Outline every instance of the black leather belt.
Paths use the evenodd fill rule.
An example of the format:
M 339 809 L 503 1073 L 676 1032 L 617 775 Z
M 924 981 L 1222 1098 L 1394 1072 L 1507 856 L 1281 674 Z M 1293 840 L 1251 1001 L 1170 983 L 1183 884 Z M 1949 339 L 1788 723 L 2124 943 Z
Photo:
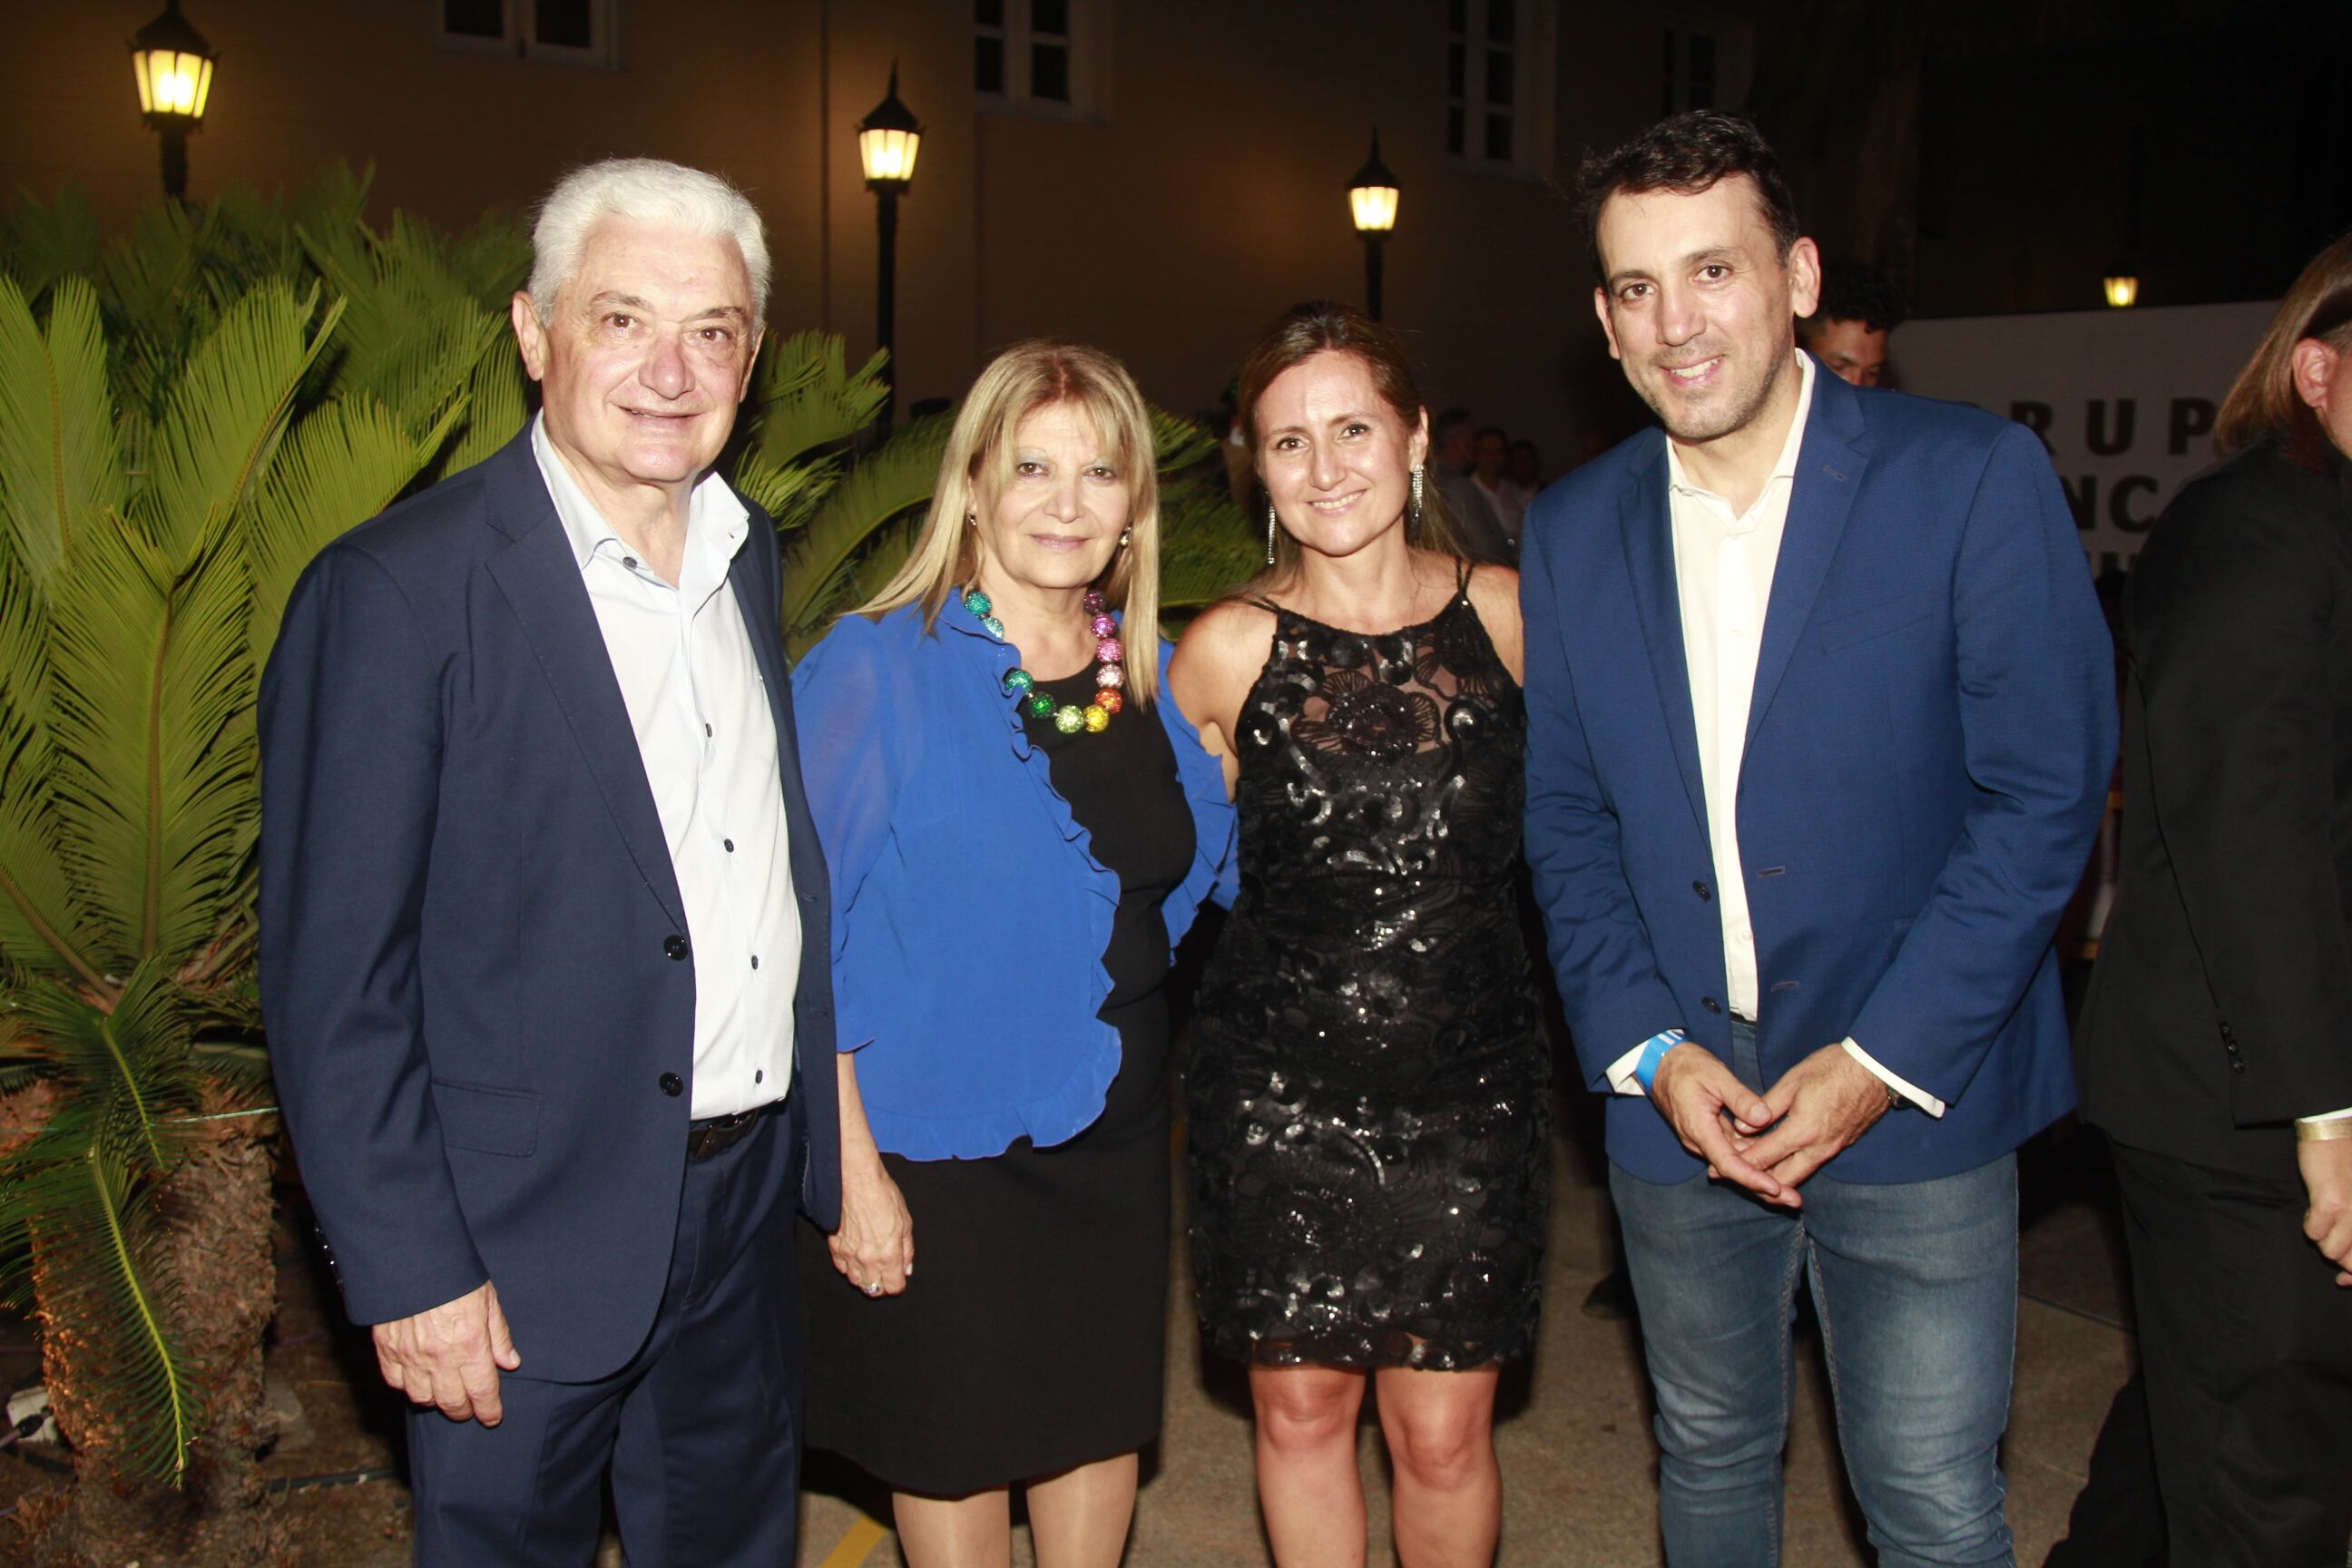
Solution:
M 781 1107 L 783 1101 L 775 1101 L 730 1115 L 689 1121 L 686 1157 L 689 1163 L 707 1160 L 732 1146 L 754 1131 L 761 1119 Z

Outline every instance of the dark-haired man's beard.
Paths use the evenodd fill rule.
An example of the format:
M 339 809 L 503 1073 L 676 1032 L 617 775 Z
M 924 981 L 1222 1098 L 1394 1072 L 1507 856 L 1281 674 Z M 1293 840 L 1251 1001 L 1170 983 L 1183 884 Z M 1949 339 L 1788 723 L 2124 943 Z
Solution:
M 1748 427 L 1759 416 L 1774 392 L 1778 374 L 1794 372 L 1792 342 L 1765 349 L 1736 343 L 1701 342 L 1651 355 L 1633 380 L 1636 391 L 1677 441 L 1688 446 L 1710 442 Z M 1705 366 L 1709 361 L 1720 361 L 1697 382 L 1687 382 L 1675 374 L 1675 369 Z

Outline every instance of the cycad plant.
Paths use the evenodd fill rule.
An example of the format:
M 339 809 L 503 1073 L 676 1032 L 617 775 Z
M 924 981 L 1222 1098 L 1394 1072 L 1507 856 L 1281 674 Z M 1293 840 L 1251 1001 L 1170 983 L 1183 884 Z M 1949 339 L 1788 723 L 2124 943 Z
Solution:
M 72 268 L 13 269 L 41 226 L 21 205 L 6 229 L 11 272 L 0 275 L 0 1250 L 31 1288 L 53 1410 L 75 1454 L 76 1483 L 54 1521 L 67 1560 L 107 1564 L 259 1562 L 268 1550 L 254 1456 L 268 1436 L 260 1343 L 275 1302 L 268 1232 L 274 1128 L 256 1008 L 253 848 L 258 820 L 255 689 L 292 581 L 320 546 L 484 442 L 468 416 L 474 397 L 499 402 L 489 364 L 498 314 L 455 283 L 421 326 L 383 302 L 414 279 L 383 251 L 423 241 L 366 235 L 351 203 L 317 235 L 289 220 L 278 245 L 251 211 L 152 220 L 96 258 L 97 285 Z M 230 235 L 236 216 L 250 266 L 223 267 L 205 237 Z M 143 283 L 158 277 L 177 277 L 175 317 Z M 499 418 L 501 439 L 520 423 L 520 379 Z

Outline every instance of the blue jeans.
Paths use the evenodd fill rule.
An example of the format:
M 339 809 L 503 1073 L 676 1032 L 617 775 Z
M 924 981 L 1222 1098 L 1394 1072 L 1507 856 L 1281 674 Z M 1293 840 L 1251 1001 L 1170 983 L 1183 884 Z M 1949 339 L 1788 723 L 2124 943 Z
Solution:
M 1824 1171 L 1805 1182 L 1801 1211 L 1775 1209 L 1702 1174 L 1671 1186 L 1646 1183 L 1612 1165 L 1611 1174 L 1656 1401 L 1664 1542 L 1672 1568 L 1770 1568 L 1780 1561 L 1782 1453 L 1791 1408 L 1793 1294 L 1804 1271 L 1820 1318 L 1843 1454 L 1882 1566 L 2014 1563 L 1997 1449 L 2007 1422 L 2014 1352 L 2018 1261 L 2015 1159 L 2008 1156 L 1977 1170 L 1937 1180 L 1891 1184 L 1840 1183 Z M 1732 1068 L 1760 1091 L 1753 1026 L 1734 1024 Z

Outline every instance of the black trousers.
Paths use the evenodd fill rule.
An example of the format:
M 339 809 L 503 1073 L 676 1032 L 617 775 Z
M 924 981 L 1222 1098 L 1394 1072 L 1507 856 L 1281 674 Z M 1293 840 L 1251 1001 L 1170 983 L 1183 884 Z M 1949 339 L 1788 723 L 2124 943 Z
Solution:
M 498 1428 L 451 1422 L 434 1410 L 410 1411 L 408 1429 L 417 1564 L 462 1568 L 583 1568 L 595 1554 L 607 1471 L 623 1545 L 632 1568 L 773 1568 L 794 1561 L 802 1369 L 791 1236 L 804 1125 L 797 1095 L 738 1144 L 687 1166 L 678 1226 L 663 1298 L 646 1342 L 626 1366 L 595 1384 L 558 1384 L 510 1373 L 500 1378 L 505 1415 Z M 529 1370 L 530 1343 L 519 1330 L 517 1345 Z
M 2149 1438 L 2174 1568 L 2343 1568 L 2352 1534 L 2352 1289 L 2335 1286 L 2333 1269 L 2301 1233 L 2306 1194 L 2298 1180 L 2240 1176 L 2113 1144 L 2130 1258 Z

